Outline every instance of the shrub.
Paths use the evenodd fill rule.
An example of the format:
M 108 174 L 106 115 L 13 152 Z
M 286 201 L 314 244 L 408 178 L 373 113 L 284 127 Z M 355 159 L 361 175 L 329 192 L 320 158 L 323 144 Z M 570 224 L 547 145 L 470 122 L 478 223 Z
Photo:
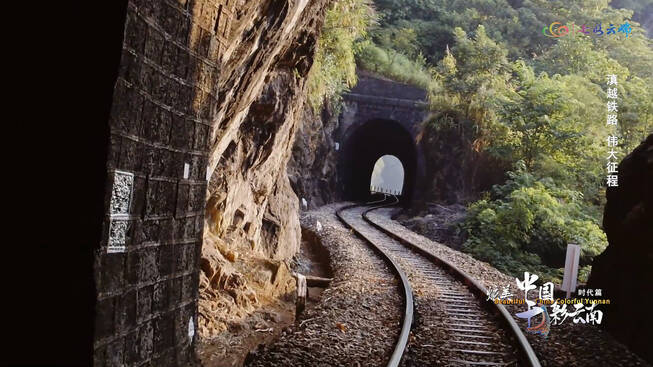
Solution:
M 564 264 L 567 244 L 574 243 L 581 246 L 580 266 L 589 265 L 594 257 L 603 251 L 607 245 L 606 235 L 591 218 L 583 213 L 579 192 L 555 186 L 552 180 L 537 179 L 525 169 L 524 163 L 519 163 L 514 171 L 509 173 L 509 179 L 504 185 L 496 185 L 489 196 L 470 205 L 468 215 L 463 227 L 468 237 L 463 246 L 463 250 L 509 274 L 521 276 L 525 270 L 540 275 L 543 280 L 554 280 L 559 282 Z
M 431 74 L 425 64 L 425 60 L 419 54 L 415 61 L 398 51 L 380 47 L 368 40 L 360 43 L 357 48 L 356 58 L 359 67 L 368 70 L 397 81 L 414 85 L 429 90 L 433 82 Z

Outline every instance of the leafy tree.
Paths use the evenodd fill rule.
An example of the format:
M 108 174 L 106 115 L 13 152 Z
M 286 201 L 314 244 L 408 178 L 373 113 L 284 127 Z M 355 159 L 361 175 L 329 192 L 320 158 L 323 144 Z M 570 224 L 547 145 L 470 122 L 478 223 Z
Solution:
M 539 71 L 547 72 L 551 75 L 556 74 L 566 75 L 571 74 L 578 74 L 598 85 L 604 85 L 606 80 L 606 75 L 611 74 L 617 75 L 619 80 L 625 80 L 630 74 L 628 68 L 623 66 L 617 61 L 611 58 L 603 51 L 596 48 L 588 37 L 567 37 L 560 40 L 552 47 L 539 57 L 535 59 L 535 68 Z
M 308 102 L 317 111 L 326 99 L 337 101 L 345 90 L 353 86 L 356 82 L 355 42 L 366 35 L 367 28 L 375 21 L 375 14 L 371 5 L 371 0 L 337 0 L 327 12 L 322 34 L 319 39 L 313 65 L 308 78 Z
M 622 154 L 624 155 L 633 150 L 649 134 L 653 131 L 653 77 L 646 80 L 638 77 L 634 77 L 626 81 L 619 90 L 623 96 L 619 101 L 620 116 L 618 127 L 618 135 L 621 139 Z
M 486 35 L 484 26 L 480 25 L 471 38 L 462 29 L 456 28 L 454 32 L 456 41 L 455 45 L 438 64 L 436 78 L 439 87 L 433 89 L 431 94 L 432 110 L 451 110 L 458 111 L 466 118 L 475 122 L 477 127 L 477 136 L 474 145 L 477 150 L 482 150 L 487 145 L 489 136 L 496 122 L 496 105 L 506 98 L 506 94 L 510 91 L 508 83 L 510 75 L 510 65 L 507 60 L 505 49 L 493 41 Z
M 495 142 L 494 147 L 505 152 L 509 152 L 511 161 L 523 159 L 528 169 L 533 169 L 537 161 L 546 156 L 552 157 L 557 161 L 563 164 L 568 163 L 580 155 L 581 144 L 583 131 L 582 113 L 584 104 L 577 100 L 565 84 L 566 80 L 561 77 L 549 78 L 547 74 L 543 74 L 529 81 L 524 81 L 521 88 L 513 94 L 511 100 L 498 107 L 501 121 L 508 127 L 509 133 L 507 139 Z

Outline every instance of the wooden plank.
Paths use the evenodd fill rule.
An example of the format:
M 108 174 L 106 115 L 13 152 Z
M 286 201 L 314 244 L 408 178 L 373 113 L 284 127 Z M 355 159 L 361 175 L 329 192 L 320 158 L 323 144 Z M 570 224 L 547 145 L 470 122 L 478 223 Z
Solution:
M 453 328 L 444 328 L 444 330 L 456 331 L 463 332 L 468 332 L 479 333 L 484 334 L 493 335 L 492 333 L 485 331 L 469 330 L 465 329 Z
M 480 329 L 484 329 L 486 328 L 485 326 L 481 326 L 470 324 L 448 324 L 448 326 L 460 326 L 474 328 Z
M 490 339 L 494 339 L 494 337 L 478 335 L 473 335 L 465 334 L 453 333 L 450 335 L 454 336 L 470 338 Z
M 332 278 L 326 278 L 315 276 L 309 275 L 305 275 L 306 282 L 308 287 L 320 287 L 324 288 L 329 286 L 329 285 L 332 280 Z
M 495 346 L 495 344 L 482 342 L 468 341 L 452 340 L 447 341 L 453 343 L 467 344 L 476 345 L 491 346 Z
M 476 361 L 458 360 L 457 360 L 448 360 L 448 362 L 453 362 L 460 363 L 464 365 L 474 365 L 493 366 L 504 366 L 508 364 L 504 363 L 498 362 Z
M 493 351 L 474 350 L 466 349 L 451 349 L 451 351 L 455 351 L 470 354 L 489 355 L 505 355 L 508 353 Z

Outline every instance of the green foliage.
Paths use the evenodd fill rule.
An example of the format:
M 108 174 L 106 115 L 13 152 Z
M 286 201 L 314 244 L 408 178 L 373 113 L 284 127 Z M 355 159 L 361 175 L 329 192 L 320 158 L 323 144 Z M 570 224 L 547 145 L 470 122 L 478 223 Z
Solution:
M 590 275 L 592 266 L 591 265 L 587 265 L 579 268 L 578 277 L 578 281 L 581 282 L 586 283 Z
M 523 83 L 523 88 L 513 94 L 511 100 L 499 106 L 498 111 L 501 121 L 510 129 L 507 139 L 494 142 L 493 148 L 509 154 L 508 158 L 511 162 L 523 158 L 528 168 L 533 168 L 537 161 L 546 156 L 551 157 L 561 163 L 569 163 L 571 157 L 578 157 L 583 125 L 578 123 L 584 104 L 574 98 L 572 93 L 565 84 L 565 80 L 561 78 L 549 78 L 546 73 Z
M 507 134 L 505 126 L 499 123 L 497 107 L 505 103 L 513 92 L 509 83 L 511 75 L 511 65 L 507 60 L 505 50 L 487 36 L 484 28 L 481 24 L 476 31 L 470 36 L 460 28 L 454 30 L 456 43 L 445 55 L 436 68 L 435 85 L 430 94 L 431 108 L 436 111 L 455 111 L 463 118 L 474 122 L 475 132 L 472 144 L 474 151 L 484 151 L 498 135 L 506 138 Z
M 619 116 L 618 134 L 622 140 L 621 150 L 622 154 L 626 154 L 639 144 L 648 134 L 653 133 L 653 76 L 646 80 L 638 77 L 633 77 L 625 83 L 623 83 L 619 89 L 620 93 L 623 97 L 620 101 L 619 108 L 620 111 Z
M 586 264 L 606 246 L 606 238 L 599 226 L 605 200 L 605 164 L 608 150 L 606 139 L 609 135 L 618 135 L 617 156 L 621 159 L 653 131 L 653 44 L 638 21 L 651 28 L 652 0 L 613 0 L 586 0 L 568 2 L 541 0 L 374 0 L 380 23 L 369 29 L 369 40 L 360 43 L 356 58 L 359 66 L 397 80 L 428 88 L 432 117 L 424 126 L 432 136 L 447 136 L 446 142 L 461 145 L 478 155 L 489 154 L 498 167 L 516 167 L 504 184 L 496 186 L 487 197 L 471 205 L 466 226 L 469 236 L 464 248 L 479 258 L 489 261 L 502 270 L 517 275 L 526 270 L 557 278 L 567 243 L 579 243 L 583 249 L 582 263 Z M 597 24 L 620 24 L 630 21 L 633 31 L 627 40 L 623 34 L 596 36 L 575 34 L 560 38 L 545 37 L 540 30 L 554 22 L 584 24 L 591 29 Z M 606 126 L 606 77 L 610 73 L 618 76 L 618 127 Z M 442 140 L 430 139 L 429 144 L 443 144 Z
M 417 37 L 414 29 L 406 27 L 399 28 L 391 27 L 386 28 L 381 28 L 377 30 L 375 40 L 377 44 L 388 52 L 402 54 L 407 57 L 413 59 L 417 57 L 419 53 L 419 47 L 417 43 Z
M 551 75 L 556 74 L 566 75 L 571 74 L 581 75 L 593 82 L 600 85 L 605 83 L 605 76 L 609 74 L 613 74 L 617 75 L 619 80 L 625 80 L 629 75 L 629 70 L 621 65 L 604 52 L 596 48 L 593 44 L 591 39 L 586 37 L 566 37 L 561 39 L 541 56 L 535 60 L 535 66 L 538 70 L 546 72 Z
M 324 101 L 328 99 L 337 102 L 341 94 L 356 83 L 355 42 L 366 35 L 367 27 L 375 21 L 375 14 L 371 6 L 371 0 L 337 0 L 327 12 L 322 34 L 319 39 L 313 65 L 308 78 L 308 102 L 316 112 L 320 109 Z
M 359 43 L 357 54 L 358 65 L 364 69 L 377 73 L 397 81 L 403 82 L 415 85 L 426 89 L 430 89 L 433 82 L 432 77 L 429 71 L 426 67 L 424 59 L 418 56 L 415 60 L 398 51 L 382 48 L 369 41 Z
M 517 163 L 515 172 L 509 172 L 509 180 L 503 185 L 495 186 L 492 191 L 492 196 L 478 201 L 470 205 L 467 220 L 463 225 L 468 237 L 462 248 L 481 260 L 490 262 L 499 269 L 512 275 L 519 276 L 525 271 L 535 272 L 548 280 L 559 280 L 560 269 L 564 263 L 567 242 L 581 245 L 580 265 L 588 265 L 594 257 L 604 250 L 607 245 L 606 236 L 594 221 L 583 212 L 582 195 L 578 192 L 556 186 L 552 180 L 538 179 L 527 171 L 524 163 Z

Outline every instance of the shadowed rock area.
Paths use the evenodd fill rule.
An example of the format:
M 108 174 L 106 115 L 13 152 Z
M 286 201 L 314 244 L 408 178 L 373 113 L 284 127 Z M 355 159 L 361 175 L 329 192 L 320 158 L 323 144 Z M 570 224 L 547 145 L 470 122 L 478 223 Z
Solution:
M 334 109 L 331 103 L 327 102 L 320 113 L 316 114 L 310 106 L 306 105 L 304 109 L 302 119 L 293 148 L 292 156 L 288 164 L 288 174 L 293 188 L 298 197 L 306 199 L 306 209 L 313 209 L 340 199 L 337 185 L 338 179 L 336 163 L 338 153 L 342 147 L 342 142 L 338 142 L 337 130 L 339 126 L 339 116 Z
M 606 329 L 646 360 L 653 363 L 653 351 L 650 347 L 653 325 L 653 315 L 645 308 L 653 302 L 653 294 L 651 293 L 653 257 L 653 133 L 643 143 L 621 161 L 618 167 L 619 177 L 619 186 L 607 188 L 607 202 L 604 213 L 603 224 L 610 245 L 603 253 L 595 258 L 591 274 L 588 281 L 588 288 L 603 288 L 603 297 L 611 300 L 610 306 L 606 308 L 603 321 Z

